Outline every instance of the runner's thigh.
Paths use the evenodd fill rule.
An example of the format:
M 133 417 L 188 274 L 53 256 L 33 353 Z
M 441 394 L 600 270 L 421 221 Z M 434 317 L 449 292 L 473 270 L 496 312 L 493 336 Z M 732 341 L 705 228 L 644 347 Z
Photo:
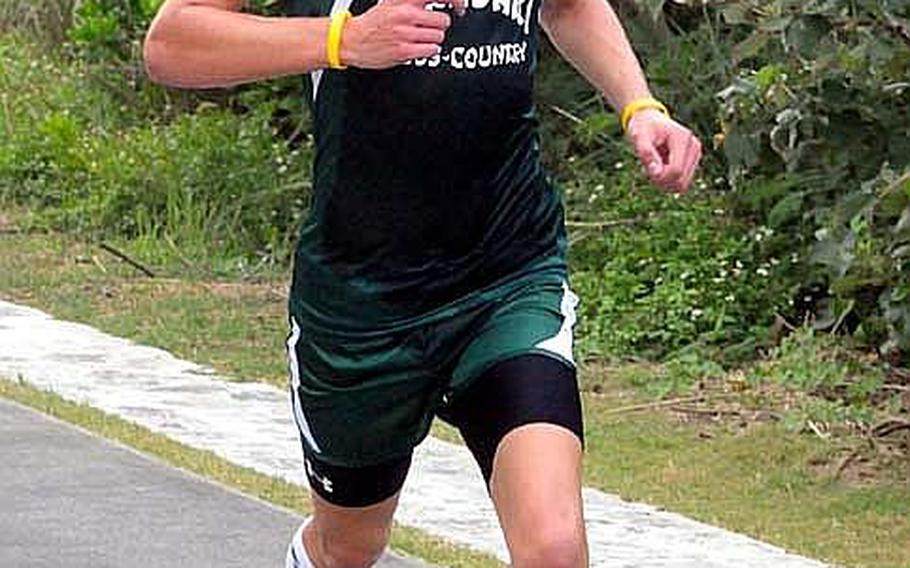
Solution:
M 546 423 L 562 427 L 575 435 L 579 441 L 583 439 L 581 407 L 572 348 L 572 335 L 577 299 L 563 280 L 546 275 L 508 294 L 475 325 L 476 329 L 453 369 L 450 389 L 439 415 L 460 430 L 487 480 L 491 477 L 496 450 L 505 436 L 514 429 L 527 424 Z
M 432 419 L 434 401 L 438 398 L 439 381 L 422 369 L 423 358 L 419 338 L 406 331 L 342 336 L 309 332 L 292 317 L 288 348 L 291 377 L 290 393 L 294 417 L 300 432 L 306 471 L 312 490 L 325 502 L 338 507 L 361 508 L 375 505 L 396 495 L 403 483 L 408 470 L 413 449 L 427 434 Z

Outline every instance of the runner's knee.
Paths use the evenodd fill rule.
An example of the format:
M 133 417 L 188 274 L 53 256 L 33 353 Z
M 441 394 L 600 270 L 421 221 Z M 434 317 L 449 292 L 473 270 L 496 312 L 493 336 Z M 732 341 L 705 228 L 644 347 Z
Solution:
M 319 568 L 367 568 L 373 566 L 378 560 L 387 546 L 391 531 L 390 526 L 376 527 L 365 529 L 351 526 L 346 530 L 316 530 L 316 539 L 318 550 Z
M 542 528 L 538 534 L 525 541 L 520 550 L 513 550 L 512 568 L 580 568 L 584 566 L 585 558 L 585 541 L 582 532 L 574 526 Z

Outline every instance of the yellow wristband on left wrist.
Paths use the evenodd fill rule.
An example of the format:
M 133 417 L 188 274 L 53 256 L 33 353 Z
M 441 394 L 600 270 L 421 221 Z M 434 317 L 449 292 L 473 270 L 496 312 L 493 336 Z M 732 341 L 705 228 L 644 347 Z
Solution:
M 346 23 L 352 16 L 350 12 L 346 10 L 332 14 L 326 41 L 326 56 L 329 67 L 333 69 L 345 69 L 346 65 L 342 62 L 340 53 L 342 36 L 343 30 Z
M 638 112 L 648 109 L 654 109 L 659 111 L 669 117 L 670 115 L 669 111 L 663 103 L 652 97 L 646 97 L 634 100 L 626 105 L 622 110 L 621 115 L 621 124 L 624 132 L 628 131 L 629 124 L 633 116 Z

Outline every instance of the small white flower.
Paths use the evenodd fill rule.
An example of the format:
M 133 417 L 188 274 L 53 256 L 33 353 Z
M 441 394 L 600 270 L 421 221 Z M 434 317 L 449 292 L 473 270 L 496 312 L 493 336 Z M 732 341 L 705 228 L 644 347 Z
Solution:
M 769 275 L 769 271 L 764 267 L 760 267 L 756 270 L 756 274 L 763 277 L 767 277 Z

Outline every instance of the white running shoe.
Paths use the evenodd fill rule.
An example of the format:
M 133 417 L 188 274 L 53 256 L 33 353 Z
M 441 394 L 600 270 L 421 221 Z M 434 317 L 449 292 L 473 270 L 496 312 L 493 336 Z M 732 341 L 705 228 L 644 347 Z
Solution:
M 306 519 L 301 525 L 294 534 L 288 546 L 286 558 L 286 568 L 312 568 L 312 564 L 310 563 L 305 551 L 302 538 L 304 528 L 308 525 L 309 519 Z

